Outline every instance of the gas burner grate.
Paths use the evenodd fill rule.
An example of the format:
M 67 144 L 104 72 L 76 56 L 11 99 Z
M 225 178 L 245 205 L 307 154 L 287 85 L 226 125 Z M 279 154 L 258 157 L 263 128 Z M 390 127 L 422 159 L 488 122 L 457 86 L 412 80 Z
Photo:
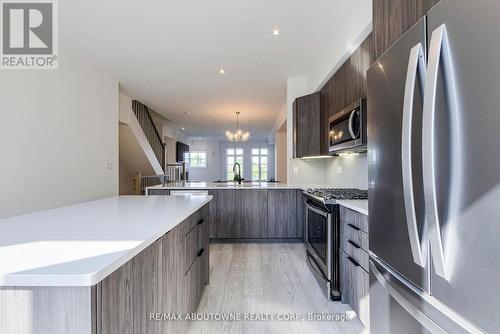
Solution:
M 322 198 L 326 200 L 335 199 L 368 199 L 368 191 L 354 188 L 317 188 L 313 189 L 307 189 L 306 192 L 316 197 Z

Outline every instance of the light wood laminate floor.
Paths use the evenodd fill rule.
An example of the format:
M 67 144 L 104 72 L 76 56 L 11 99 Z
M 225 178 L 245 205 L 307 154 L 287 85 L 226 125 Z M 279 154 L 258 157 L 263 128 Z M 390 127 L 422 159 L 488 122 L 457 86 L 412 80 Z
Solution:
M 344 313 L 352 308 L 339 302 L 327 301 L 305 261 L 305 249 L 303 244 L 210 244 L 210 284 L 206 287 L 198 309 L 199 313 L 228 313 L 232 312 L 271 313 Z M 368 333 L 357 318 L 349 321 L 340 322 L 336 321 L 200 321 L 190 322 L 189 334 L 205 334 L 228 333 L 243 334 L 252 333 L 265 334 L 284 333 L 289 334 Z

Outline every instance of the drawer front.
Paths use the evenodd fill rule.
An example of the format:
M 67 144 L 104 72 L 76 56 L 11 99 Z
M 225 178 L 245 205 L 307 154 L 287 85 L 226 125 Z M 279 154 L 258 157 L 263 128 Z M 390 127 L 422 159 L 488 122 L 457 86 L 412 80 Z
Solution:
M 346 270 L 349 280 L 346 287 L 349 303 L 362 323 L 367 327 L 369 327 L 369 294 L 368 296 L 369 288 L 369 274 L 351 257 L 346 254 L 347 259 L 346 264 Z
M 200 209 L 187 218 L 187 222 L 185 228 L 185 235 L 189 234 L 191 231 L 198 223 L 202 218 L 202 214 L 201 209 Z
M 185 290 L 185 303 L 187 312 L 195 312 L 202 295 L 204 286 L 203 277 L 203 254 L 196 257 L 195 261 L 192 265 L 189 270 L 186 274 L 184 278 Z
M 207 220 L 208 219 L 209 211 L 209 205 L 208 203 L 187 218 L 185 226 L 185 233 L 186 235 L 197 225 L 203 220 Z
M 364 250 L 357 244 L 353 241 L 348 239 L 345 236 L 341 236 L 341 247 L 347 255 L 354 259 L 368 274 L 369 270 L 369 257 L 368 252 Z
M 184 272 L 186 273 L 192 265 L 196 259 L 197 255 L 200 250 L 199 242 L 200 238 L 200 229 L 198 224 L 185 236 L 185 259 Z
M 208 250 L 208 236 L 207 232 L 208 224 L 208 218 L 200 218 L 197 223 L 189 232 L 185 237 L 185 254 L 186 252 L 185 260 L 185 272 L 187 272 L 192 265 L 196 258 L 199 252 L 203 249 Z
M 200 210 L 201 212 L 201 218 L 208 218 L 210 211 L 210 203 L 205 204 Z
M 367 252 L 369 251 L 369 246 L 368 242 L 369 240 L 368 233 L 365 232 L 360 229 L 356 226 L 352 224 L 343 222 L 341 222 L 341 234 L 345 237 L 353 242 L 361 248 Z
M 368 216 L 362 214 L 353 210 L 341 206 L 340 209 L 340 218 L 341 222 L 346 224 L 350 224 L 354 226 L 367 233 L 369 232 L 368 221 Z
M 148 191 L 148 195 L 170 195 L 170 190 L 168 189 L 149 189 Z
M 340 261 L 339 265 L 340 275 L 340 285 L 341 299 L 342 303 L 349 304 L 350 304 L 348 288 L 347 286 L 350 279 L 349 278 L 348 272 L 347 255 L 343 250 L 340 250 Z

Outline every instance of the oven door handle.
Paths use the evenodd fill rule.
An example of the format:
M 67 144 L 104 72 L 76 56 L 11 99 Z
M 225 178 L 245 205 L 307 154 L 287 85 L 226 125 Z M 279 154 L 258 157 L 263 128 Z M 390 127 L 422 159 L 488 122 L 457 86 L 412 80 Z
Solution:
M 310 210 L 328 219 L 329 213 L 322 211 L 314 207 L 307 203 L 306 202 L 307 210 Z

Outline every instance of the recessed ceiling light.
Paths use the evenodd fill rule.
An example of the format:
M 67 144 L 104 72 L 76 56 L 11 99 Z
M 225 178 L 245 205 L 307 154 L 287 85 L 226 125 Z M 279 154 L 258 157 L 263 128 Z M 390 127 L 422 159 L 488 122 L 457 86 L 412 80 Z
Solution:
M 220 68 L 219 70 L 219 74 L 224 75 L 226 72 L 224 68 Z
M 185 130 L 185 127 L 182 127 L 182 130 Z
M 275 27 L 274 29 L 273 27 L 272 33 L 275 37 L 276 36 L 280 35 L 280 31 L 279 28 Z

